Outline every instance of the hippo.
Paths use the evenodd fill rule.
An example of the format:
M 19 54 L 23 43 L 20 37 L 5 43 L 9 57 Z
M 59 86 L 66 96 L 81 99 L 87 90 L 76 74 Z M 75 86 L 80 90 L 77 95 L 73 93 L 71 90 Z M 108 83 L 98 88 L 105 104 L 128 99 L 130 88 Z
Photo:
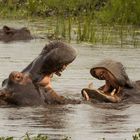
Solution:
M 19 28 L 21 29 L 16 29 L 5 25 L 1 30 L 0 28 L 0 41 L 7 42 L 16 41 L 25 40 L 25 41 L 33 39 L 33 38 L 29 30 L 30 29 L 28 29 L 25 27 Z
M 131 81 L 128 76 L 126 72 L 124 67 L 121 62 L 117 62 L 117 61 L 110 59 L 106 59 L 108 60 L 104 60 L 97 64 L 93 67 L 90 70 L 90 74 L 95 78 L 99 80 L 104 80 L 105 82 L 105 84 L 97 89 L 93 85 L 93 83 L 89 84 L 89 87 L 81 90 L 82 96 L 87 100 L 89 100 L 97 102 L 119 103 L 122 102 L 132 102 L 139 103 L 140 101 L 140 80 L 138 81 Z
M 80 101 L 68 98 L 66 98 L 63 96 L 58 95 L 52 88 L 50 80 L 51 80 L 53 74 L 59 75 L 60 77 L 62 72 L 68 64 L 69 65 L 76 57 L 76 50 L 62 42 L 58 41 L 55 41 L 50 43 L 45 46 L 40 54 L 25 68 L 20 72 L 16 71 L 14 71 L 10 73 L 8 78 L 4 80 L 2 84 L 2 88 L 0 91 L 0 103 L 11 105 L 26 106 L 38 105 L 59 104 L 73 104 L 80 103 Z

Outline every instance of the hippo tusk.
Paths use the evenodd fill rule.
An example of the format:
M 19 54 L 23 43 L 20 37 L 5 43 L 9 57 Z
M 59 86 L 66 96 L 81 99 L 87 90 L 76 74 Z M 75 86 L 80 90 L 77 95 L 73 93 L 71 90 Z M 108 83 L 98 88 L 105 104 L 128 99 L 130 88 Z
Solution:
M 89 90 L 90 89 L 92 89 L 96 91 L 101 93 L 101 91 L 94 86 L 92 82 L 88 85 Z
M 86 100 L 88 101 L 89 99 L 89 97 L 86 91 L 84 90 L 83 89 L 83 94 Z
M 116 91 L 116 89 L 113 89 L 112 93 L 111 91 L 111 96 L 115 96 L 114 95 Z
M 90 89 L 94 89 L 93 83 L 91 83 L 93 82 L 89 83 L 88 88 Z
M 117 93 L 117 94 L 121 92 L 123 88 L 119 86 Z

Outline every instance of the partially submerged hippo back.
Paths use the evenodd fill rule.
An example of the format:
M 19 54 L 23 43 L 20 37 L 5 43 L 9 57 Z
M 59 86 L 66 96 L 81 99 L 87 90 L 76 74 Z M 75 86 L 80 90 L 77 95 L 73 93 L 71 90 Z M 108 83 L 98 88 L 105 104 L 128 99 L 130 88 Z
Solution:
M 25 40 L 29 40 L 33 39 L 33 38 L 29 30 L 25 27 L 18 29 L 12 28 L 7 26 L 3 26 L 3 27 L 0 31 L 0 41 L 8 42 L 12 41 Z

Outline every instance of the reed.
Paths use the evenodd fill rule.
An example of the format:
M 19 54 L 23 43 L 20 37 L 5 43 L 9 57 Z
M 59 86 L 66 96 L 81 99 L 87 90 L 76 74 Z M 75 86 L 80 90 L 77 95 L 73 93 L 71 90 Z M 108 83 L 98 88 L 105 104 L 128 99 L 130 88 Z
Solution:
M 111 26 L 108 24 L 99 24 L 93 20 L 93 18 L 86 16 L 82 16 L 75 18 L 74 18 L 70 16 L 65 18 L 63 17 L 57 17 L 56 20 L 56 25 L 54 31 L 54 32 L 56 39 L 61 37 L 64 41 L 65 40 L 69 42 L 71 41 L 75 41 L 78 43 L 83 42 L 87 42 L 95 44 L 110 45 L 117 45 L 121 47 L 124 47 L 130 45 L 134 47 L 138 46 L 140 43 L 138 40 L 139 34 L 139 30 L 133 25 L 130 26 L 132 27 L 125 25 L 121 25 L 115 24 Z

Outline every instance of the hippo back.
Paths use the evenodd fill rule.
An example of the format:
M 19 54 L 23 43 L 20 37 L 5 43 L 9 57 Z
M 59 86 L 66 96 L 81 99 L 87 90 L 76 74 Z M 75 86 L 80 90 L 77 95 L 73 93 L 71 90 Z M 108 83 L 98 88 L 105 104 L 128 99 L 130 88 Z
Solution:
M 25 27 L 18 29 L 12 28 L 7 26 L 3 26 L 3 27 L 0 31 L 0 41 L 8 42 L 22 40 L 29 40 L 33 39 L 33 38 L 29 30 Z

